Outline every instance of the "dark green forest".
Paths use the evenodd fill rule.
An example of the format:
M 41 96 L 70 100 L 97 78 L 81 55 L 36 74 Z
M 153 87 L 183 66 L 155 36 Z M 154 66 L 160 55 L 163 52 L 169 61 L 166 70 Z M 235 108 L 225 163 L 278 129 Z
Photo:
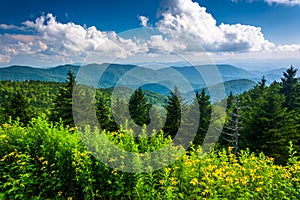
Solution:
M 69 70 L 64 83 L 54 82 L 30 81 L 19 82 L 7 81 L 0 81 L 0 144 L 2 149 L 0 156 L 0 194 L 9 199 L 27 199 L 33 197 L 43 199 L 47 198 L 100 199 L 122 198 L 127 199 L 151 199 L 160 196 L 164 199 L 185 199 L 193 196 L 200 199 L 212 197 L 213 193 L 220 198 L 232 198 L 242 195 L 243 187 L 246 191 L 244 198 L 255 199 L 265 197 L 260 192 L 266 188 L 262 186 L 245 183 L 245 185 L 231 190 L 208 189 L 200 184 L 201 173 L 186 181 L 189 185 L 202 187 L 200 191 L 191 192 L 183 182 L 180 188 L 179 184 L 184 178 L 171 167 L 146 174 L 133 174 L 115 171 L 97 162 L 84 147 L 76 135 L 77 131 L 85 131 L 88 135 L 88 130 L 79 130 L 74 122 L 72 107 L 73 88 L 76 83 L 74 74 Z M 217 102 L 211 102 L 210 97 L 205 88 L 195 94 L 193 102 L 186 101 L 181 95 L 177 87 L 166 96 L 161 95 L 138 88 L 131 97 L 123 97 L 111 98 L 113 88 L 101 89 L 96 89 L 94 107 L 97 119 L 104 134 L 110 135 L 112 142 L 125 148 L 129 148 L 133 143 L 137 145 L 133 152 L 148 152 L 148 145 L 157 144 L 156 149 L 165 144 L 170 143 L 177 133 L 181 124 L 197 125 L 196 134 L 186 156 L 174 164 L 176 170 L 197 170 L 196 166 L 189 168 L 188 159 L 192 162 L 197 162 L 194 154 L 200 150 L 210 123 L 216 119 L 212 118 L 218 114 L 212 112 L 212 106 L 226 107 L 226 116 L 221 116 L 225 121 L 223 128 L 219 131 L 220 137 L 213 151 L 208 157 L 212 159 L 229 159 L 224 163 L 236 163 L 230 159 L 237 159 L 237 164 L 243 166 L 250 170 L 250 166 L 244 166 L 243 160 L 261 160 L 257 163 L 264 163 L 270 166 L 270 170 L 274 164 L 279 175 L 286 166 L 290 166 L 289 170 L 299 172 L 300 168 L 294 170 L 300 151 L 300 81 L 296 68 L 291 67 L 283 73 L 281 81 L 268 84 L 264 76 L 251 90 L 235 95 L 231 93 L 227 98 Z M 156 132 L 155 136 L 148 138 L 145 145 L 141 139 L 128 139 L 120 143 L 121 134 L 127 131 L 128 120 L 125 116 L 126 98 L 129 99 L 129 113 L 133 122 L 142 127 L 151 123 L 155 128 L 147 127 L 148 131 Z M 294 195 L 295 199 L 299 197 L 299 180 L 298 174 L 289 185 L 290 189 L 284 189 L 278 186 L 277 190 L 270 190 L 268 198 L 276 197 L 276 191 L 284 191 L 282 195 Z M 191 113 L 198 115 L 194 118 L 184 117 L 186 113 Z M 165 119 L 159 118 L 163 108 L 166 114 Z M 202 166 L 211 166 L 206 159 Z M 118 110 L 118 116 L 113 115 L 114 109 Z M 167 184 L 163 176 L 168 176 L 169 183 Z M 103 177 L 107 177 L 110 182 L 105 182 Z M 156 117 L 150 119 L 149 112 Z M 43 173 L 41 169 L 47 169 L 48 173 Z M 179 162 L 185 163 L 183 169 Z M 247 187 L 254 192 L 248 193 Z M 162 130 L 153 130 L 160 126 Z M 32 176 L 32 183 L 27 179 Z M 223 162 L 219 167 L 225 167 Z M 39 181 L 42 185 L 37 188 Z M 156 144 L 153 138 L 158 139 Z M 61 146 L 62 141 L 66 146 Z M 54 145 L 52 149 L 49 145 Z M 112 195 L 109 191 L 114 191 Z

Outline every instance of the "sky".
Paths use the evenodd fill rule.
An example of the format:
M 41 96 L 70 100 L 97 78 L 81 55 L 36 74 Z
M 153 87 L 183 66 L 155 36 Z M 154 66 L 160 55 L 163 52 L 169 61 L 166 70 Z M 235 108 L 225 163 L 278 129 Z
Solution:
M 66 0 L 62 1 L 54 0 L 2 0 L 0 10 L 0 67 L 14 65 L 29 65 L 37 67 L 44 67 L 70 63 L 109 62 L 113 61 L 130 63 L 149 62 L 176 62 L 183 58 L 194 63 L 205 63 L 207 59 L 217 63 L 238 64 L 247 68 L 263 67 L 262 63 L 273 63 L 270 67 L 294 65 L 300 65 L 300 0 L 93 0 Z

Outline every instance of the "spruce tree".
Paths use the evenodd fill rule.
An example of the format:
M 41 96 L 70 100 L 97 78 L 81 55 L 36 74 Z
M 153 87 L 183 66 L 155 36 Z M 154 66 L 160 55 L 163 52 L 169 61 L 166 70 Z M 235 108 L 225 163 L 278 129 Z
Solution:
M 103 93 L 101 93 L 97 95 L 98 97 L 98 99 L 96 103 L 96 113 L 98 121 L 101 127 L 101 129 L 104 129 L 110 131 L 116 131 L 117 129 L 117 127 L 115 123 L 112 118 L 112 111 L 110 106 L 110 102 L 111 102 L 108 96 L 107 96 Z
M 198 103 L 199 115 L 199 121 L 198 130 L 195 138 L 193 142 L 196 145 L 200 145 L 202 144 L 209 127 L 212 109 L 210 99 L 211 98 L 207 95 L 206 94 L 204 87 L 199 95 L 198 91 L 196 94 L 196 102 L 193 104 Z
M 283 78 L 281 78 L 281 85 L 282 87 L 280 91 L 285 97 L 285 101 L 284 106 L 288 108 L 288 110 L 292 110 L 294 108 L 296 101 L 297 92 L 296 89 L 299 78 L 296 77 L 297 73 L 297 69 L 295 69 L 292 65 L 287 71 L 283 73 Z
M 266 80 L 264 76 L 263 76 L 261 80 L 262 81 L 259 81 L 257 85 L 250 91 L 250 96 L 252 100 L 255 100 L 259 98 L 264 94 L 266 87 Z
M 296 132 L 294 125 L 288 121 L 289 117 L 288 115 L 287 108 L 283 107 L 284 102 L 285 99 L 283 95 L 279 93 L 280 87 L 279 83 L 275 82 L 267 88 L 265 93 L 259 98 L 252 102 L 247 111 L 248 115 L 243 118 L 243 138 L 247 148 L 248 146 L 252 151 L 259 152 L 263 152 L 267 155 L 276 158 L 277 163 L 282 163 L 287 160 L 288 156 L 287 152 L 287 148 L 289 140 L 293 140 L 292 137 Z
M 112 102 L 112 119 L 114 126 L 118 129 L 120 129 L 122 125 L 123 127 L 124 128 L 128 128 L 127 124 L 128 120 L 126 116 L 126 104 L 124 100 L 119 97 L 117 97 L 115 101 Z
M 61 118 L 65 126 L 66 125 L 67 125 L 71 127 L 75 126 L 73 118 L 72 105 L 72 98 L 73 90 L 75 83 L 75 77 L 73 73 L 72 73 L 70 69 L 67 74 L 66 85 L 65 87 L 60 88 L 60 89 L 59 93 L 54 101 L 54 107 L 52 108 L 51 119 L 51 120 L 56 122 L 60 120 Z
M 148 102 L 146 97 L 143 92 L 141 88 L 136 89 L 130 99 L 129 104 L 129 110 L 131 118 L 134 122 L 136 124 L 140 126 L 143 126 L 144 124 L 148 125 L 149 124 L 151 120 L 149 116 L 149 111 L 152 105 L 152 104 Z
M 166 110 L 167 116 L 164 127 L 163 126 L 163 131 L 167 137 L 169 135 L 173 138 L 176 134 L 177 133 L 180 126 L 181 121 L 181 117 L 182 113 L 181 112 L 181 108 L 183 105 L 183 99 L 181 96 L 177 87 L 175 87 L 173 92 L 172 90 L 169 96 L 168 95 L 167 105 L 165 106 Z

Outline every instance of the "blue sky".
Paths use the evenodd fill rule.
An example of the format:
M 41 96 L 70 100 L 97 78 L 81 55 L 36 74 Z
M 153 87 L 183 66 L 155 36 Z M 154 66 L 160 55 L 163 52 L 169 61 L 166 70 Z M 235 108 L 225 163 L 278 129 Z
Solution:
M 200 53 L 193 45 L 181 40 L 177 33 L 183 34 L 191 38 L 208 52 L 213 60 L 225 62 L 240 57 L 239 62 L 253 58 L 259 59 L 262 54 L 261 59 L 295 59 L 299 58 L 300 40 L 300 1 L 296 0 L 205 0 L 103 0 L 96 1 L 86 0 L 67 0 L 61 1 L 45 0 L 41 1 L 33 0 L 22 1 L 18 0 L 2 0 L 0 10 L 0 66 L 19 64 L 39 66 L 45 66 L 76 62 L 82 62 L 87 58 L 85 52 L 93 50 L 100 45 L 102 40 L 106 40 L 115 44 L 122 43 L 120 46 L 113 48 L 111 44 L 109 49 L 100 47 L 102 56 L 104 52 L 110 55 L 118 49 L 118 53 L 133 51 L 130 55 L 123 55 L 131 61 L 135 60 L 136 56 L 132 48 L 144 49 L 144 53 L 148 55 L 150 47 L 161 48 L 171 51 L 190 54 L 190 59 L 194 59 Z M 154 32 L 155 37 L 149 38 L 142 45 L 132 38 L 124 43 L 122 32 L 142 27 L 142 20 L 145 27 L 157 27 L 160 33 Z M 157 57 L 152 52 L 150 58 Z M 58 51 L 63 52 L 58 55 Z

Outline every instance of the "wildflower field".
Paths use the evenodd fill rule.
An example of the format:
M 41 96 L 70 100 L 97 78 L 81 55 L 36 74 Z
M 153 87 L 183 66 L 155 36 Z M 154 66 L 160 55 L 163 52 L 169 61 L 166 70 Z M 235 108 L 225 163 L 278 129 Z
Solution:
M 69 129 L 59 124 L 53 125 L 43 118 L 32 119 L 27 127 L 23 127 L 17 122 L 0 125 L 0 198 L 5 199 L 141 199 L 300 199 L 300 163 L 294 155 L 292 143 L 289 148 L 290 156 L 288 164 L 284 166 L 274 164 L 273 159 L 262 154 L 257 155 L 248 151 L 241 151 L 237 154 L 233 154 L 231 148 L 211 152 L 205 156 L 200 147 L 194 147 L 179 158 L 172 164 L 158 170 L 154 170 L 147 173 L 129 173 L 111 168 L 97 160 L 84 146 L 77 130 Z M 162 133 L 158 133 L 146 142 L 142 139 L 135 139 L 128 129 L 116 132 L 103 132 L 112 142 L 125 150 L 135 152 L 146 152 L 161 148 L 170 143 L 171 139 L 162 138 Z M 87 129 L 83 134 L 100 134 L 95 131 L 95 133 Z M 117 159 L 124 159 L 111 157 L 108 162 L 113 162 Z M 111 153 L 107 152 L 108 158 Z

